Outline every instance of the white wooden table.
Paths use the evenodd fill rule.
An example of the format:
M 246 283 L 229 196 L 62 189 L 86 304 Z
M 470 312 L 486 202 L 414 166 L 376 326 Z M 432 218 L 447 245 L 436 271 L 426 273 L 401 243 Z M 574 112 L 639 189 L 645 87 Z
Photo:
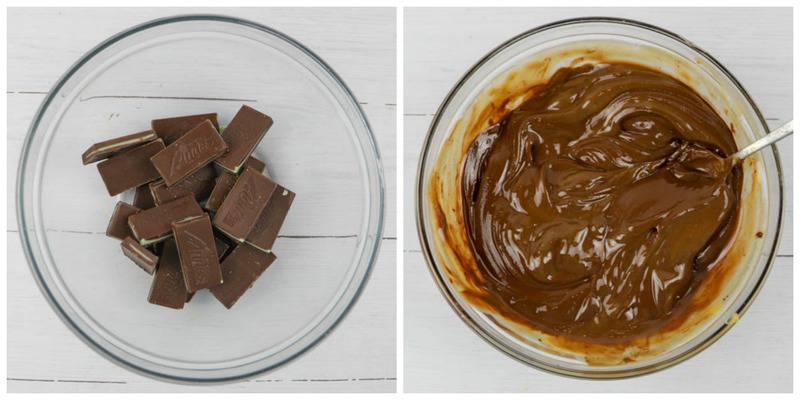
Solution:
M 66 328 L 47 304 L 33 280 L 20 246 L 15 213 L 15 191 L 8 190 L 8 337 L 8 391 L 277 391 L 394 391 L 396 384 L 396 298 L 395 145 L 396 108 L 395 75 L 395 9 L 132 9 L 10 9 L 8 13 L 8 155 L 7 176 L 9 187 L 13 189 L 22 142 L 37 107 L 60 75 L 85 52 L 109 36 L 134 25 L 156 18 L 184 13 L 216 13 L 237 16 L 271 26 L 290 35 L 313 50 L 336 70 L 353 91 L 367 114 L 377 139 L 383 160 L 388 204 L 380 254 L 366 288 L 355 306 L 337 328 L 317 346 L 295 361 L 265 375 L 229 385 L 193 387 L 163 383 L 137 375 L 111 363 L 91 350 Z
M 779 144 L 785 178 L 787 212 L 779 255 L 763 290 L 743 319 L 719 341 L 696 357 L 667 370 L 644 377 L 610 382 L 580 380 L 552 375 L 523 365 L 493 349 L 469 329 L 450 308 L 437 289 L 421 254 L 416 232 L 413 195 L 418 156 L 432 116 L 448 91 L 469 67 L 496 45 L 521 32 L 543 24 L 566 18 L 603 15 L 636 19 L 663 27 L 679 34 L 701 46 L 728 67 L 752 95 L 772 128 L 792 118 L 792 9 L 650 9 L 406 9 L 404 17 L 405 96 L 404 103 L 404 255 L 405 259 L 404 286 L 404 391 L 644 391 L 648 392 L 671 391 L 792 391 L 792 212 L 791 207 L 792 153 L 791 138 Z

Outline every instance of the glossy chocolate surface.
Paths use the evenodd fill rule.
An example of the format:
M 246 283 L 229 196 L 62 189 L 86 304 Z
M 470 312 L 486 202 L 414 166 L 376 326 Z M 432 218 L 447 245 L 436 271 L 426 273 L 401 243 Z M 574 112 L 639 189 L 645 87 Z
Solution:
M 688 86 L 664 74 L 631 64 L 591 65 L 559 70 L 548 83 L 535 89 L 534 95 L 473 141 L 463 165 L 462 197 L 467 230 L 477 262 L 485 301 L 511 313 L 513 318 L 550 334 L 606 342 L 620 341 L 659 330 L 683 310 L 681 306 L 725 252 L 736 229 L 742 178 L 740 168 L 728 165 L 721 160 L 737 150 L 731 130 L 709 105 Z

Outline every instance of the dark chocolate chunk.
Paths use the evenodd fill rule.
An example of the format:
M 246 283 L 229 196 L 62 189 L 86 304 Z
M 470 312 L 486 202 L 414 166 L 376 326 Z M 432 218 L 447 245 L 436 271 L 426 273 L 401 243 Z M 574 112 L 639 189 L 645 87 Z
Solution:
M 121 247 L 124 255 L 133 261 L 138 266 L 146 272 L 152 275 L 156 269 L 159 258 L 149 250 L 139 244 L 136 240 L 129 236 L 124 239 L 121 243 Z
M 106 230 L 106 236 L 123 240 L 127 237 L 133 235 L 128 224 L 128 218 L 132 215 L 141 211 L 141 209 L 124 202 L 118 201 L 115 207 Z
M 142 211 L 129 217 L 128 222 L 134 237 L 143 245 L 160 241 L 170 236 L 172 232 L 171 223 L 203 215 L 204 213 L 192 195 L 183 197 L 147 210 Z
M 155 201 L 150 190 L 149 185 L 144 185 L 137 187 L 134 196 L 133 205 L 143 210 L 151 208 L 155 206 Z
M 252 169 L 247 169 L 240 176 L 216 213 L 214 220 L 214 226 L 227 235 L 239 242 L 243 242 L 252 229 L 276 188 L 277 184 Z
M 279 231 L 292 204 L 295 194 L 282 186 L 278 185 L 274 193 L 271 197 L 264 211 L 262 212 L 252 230 L 246 239 L 247 243 L 263 251 L 271 251 L 273 245 L 278 235 Z
M 224 172 L 216 178 L 214 187 L 211 192 L 204 206 L 206 210 L 212 211 L 216 212 L 221 205 L 225 198 L 233 187 L 237 179 L 237 176 L 230 173 Z
M 216 212 L 234 185 L 238 175 L 225 171 L 224 171 L 216 178 L 214 186 L 204 206 L 206 210 L 212 211 Z M 248 168 L 252 168 L 263 173 L 266 167 L 263 162 L 251 156 L 241 169 L 243 171 Z
M 266 167 L 265 163 L 258 159 L 254 157 L 250 156 L 244 164 L 242 169 L 240 169 L 240 172 L 247 168 L 252 168 L 256 170 L 261 173 L 265 172 Z
M 189 176 L 185 179 L 170 187 L 166 186 L 165 181 L 161 180 L 149 183 L 149 187 L 156 204 L 162 204 L 187 195 L 193 195 L 198 202 L 206 198 L 212 191 L 215 185 L 215 180 L 216 174 L 213 165 L 208 164 Z
M 162 140 L 159 139 L 124 152 L 102 162 L 96 165 L 110 196 L 114 196 L 125 191 L 148 183 L 159 178 L 159 173 L 154 167 L 150 159 L 154 155 L 165 149 L 165 147 Z
M 276 257 L 273 253 L 265 253 L 258 250 L 247 245 L 239 245 L 226 257 L 221 266 L 223 278 L 223 284 L 209 289 L 212 293 L 226 308 L 230 309 L 253 284 L 268 267 L 275 261 Z
M 97 143 L 91 146 L 83 153 L 82 158 L 83 164 L 85 165 L 111 157 L 122 152 L 155 140 L 159 138 L 153 130 L 146 131 L 120 137 Z
M 219 166 L 233 173 L 237 173 L 256 147 L 273 123 L 272 119 L 268 116 L 259 112 L 248 106 L 243 105 L 225 129 L 223 134 L 223 138 L 228 147 L 228 152 L 215 161 Z
M 152 130 L 163 140 L 166 145 L 172 144 L 174 142 L 186 133 L 207 119 L 214 125 L 215 129 L 219 130 L 219 127 L 216 113 L 210 113 L 208 114 L 203 114 L 175 117 L 154 120 L 151 122 Z
M 163 249 L 148 296 L 148 301 L 153 304 L 159 305 L 176 309 L 182 309 L 188 297 L 180 264 L 177 248 L 174 240 L 170 239 L 164 242 Z
M 150 159 L 167 186 L 171 187 L 217 158 L 227 151 L 227 146 L 211 122 L 205 121 L 182 136 Z
M 178 250 L 187 291 L 194 292 L 199 289 L 215 287 L 222 283 L 222 278 L 220 266 L 210 219 L 206 213 L 201 216 L 171 224 Z

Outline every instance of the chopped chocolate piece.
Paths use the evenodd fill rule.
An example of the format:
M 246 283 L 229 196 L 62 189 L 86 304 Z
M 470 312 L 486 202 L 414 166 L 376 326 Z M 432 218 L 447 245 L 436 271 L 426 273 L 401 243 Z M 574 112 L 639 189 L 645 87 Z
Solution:
M 183 197 L 147 210 L 142 211 L 129 217 L 128 222 L 134 237 L 143 245 L 146 245 L 160 241 L 170 236 L 172 232 L 171 223 L 203 215 L 204 213 L 196 201 L 193 196 L 188 195 Z
M 237 173 L 256 147 L 273 123 L 272 119 L 266 115 L 259 112 L 248 106 L 243 105 L 231 121 L 224 131 L 223 138 L 228 147 L 228 152 L 215 161 L 219 166 L 234 173 Z
M 223 284 L 209 289 L 212 293 L 226 308 L 230 309 L 237 301 L 253 284 L 266 269 L 275 261 L 276 257 L 273 253 L 265 253 L 258 250 L 247 245 L 239 245 L 226 257 L 221 266 L 223 277 Z
M 200 201 L 208 196 L 214 188 L 216 174 L 213 165 L 208 164 L 178 183 L 171 187 L 167 187 L 164 181 L 160 180 L 150 183 L 149 187 L 156 204 L 159 205 L 190 194 L 194 195 L 196 200 Z
M 147 273 L 152 275 L 156 269 L 159 258 L 149 250 L 139 244 L 136 240 L 129 236 L 124 239 L 121 243 L 121 247 L 124 255 L 133 261 L 137 265 Z
M 240 172 L 247 168 L 252 168 L 256 170 L 261 173 L 264 173 L 266 167 L 265 163 L 258 159 L 254 157 L 250 156 L 244 164 L 242 170 L 241 168 Z
M 106 159 L 122 152 L 155 140 L 159 138 L 154 131 L 150 130 L 116 138 L 94 144 L 82 154 L 82 160 L 84 165 Z
M 182 309 L 188 296 L 186 289 L 175 242 L 170 239 L 165 242 L 163 252 L 159 260 L 159 264 L 154 276 L 148 297 L 150 303 L 176 309 Z
M 121 201 L 118 201 L 115 207 L 106 230 L 106 236 L 123 240 L 127 237 L 133 235 L 128 224 L 128 218 L 132 215 L 141 211 L 141 209 Z
M 226 252 L 230 247 L 231 246 L 221 239 L 219 239 L 215 234 L 214 236 L 215 246 L 219 261 L 220 260 L 225 257 L 224 256 Z
M 225 198 L 233 187 L 237 179 L 237 176 L 230 173 L 224 172 L 218 176 L 215 181 L 215 185 L 211 192 L 208 199 L 203 207 L 207 210 L 216 212 L 221 205 Z
M 155 206 L 155 201 L 150 190 L 149 185 L 144 185 L 137 187 L 134 196 L 133 205 L 143 210 L 151 208 Z
M 219 129 L 216 113 L 203 114 L 184 116 L 160 119 L 152 120 L 151 125 L 154 132 L 168 145 L 174 142 L 186 133 L 207 119 L 214 125 L 215 129 Z
M 186 302 L 187 303 L 189 303 L 194 296 L 196 292 L 191 292 L 193 293 L 187 293 Z
M 205 121 L 188 132 L 157 154 L 151 157 L 151 161 L 167 185 L 171 187 L 217 158 L 227 151 L 227 146 L 213 125 L 209 121 Z
M 238 179 L 218 210 L 214 220 L 214 226 L 227 235 L 242 243 L 251 231 L 257 220 L 278 185 L 252 169 L 247 169 Z
M 215 179 L 215 184 L 204 207 L 207 210 L 216 212 L 232 188 L 238 176 L 235 174 L 225 171 L 224 171 Z M 252 168 L 263 173 L 266 167 L 264 163 L 257 159 L 251 156 L 243 166 L 242 171 L 248 168 Z
M 279 231 L 292 204 L 295 194 L 282 186 L 278 185 L 274 193 L 271 197 L 266 208 L 259 217 L 253 229 L 247 237 L 246 242 L 251 245 L 263 251 L 271 251 L 273 245 L 278 235 Z
M 125 191 L 148 183 L 159 178 L 159 173 L 154 167 L 150 160 L 151 157 L 165 149 L 163 141 L 159 139 L 114 156 L 98 164 L 97 167 L 103 181 L 110 195 L 114 196 Z
M 187 291 L 194 292 L 199 289 L 215 287 L 222 283 L 222 278 L 220 266 L 210 219 L 207 214 L 198 217 L 173 223 L 172 227 L 180 258 L 182 270 Z

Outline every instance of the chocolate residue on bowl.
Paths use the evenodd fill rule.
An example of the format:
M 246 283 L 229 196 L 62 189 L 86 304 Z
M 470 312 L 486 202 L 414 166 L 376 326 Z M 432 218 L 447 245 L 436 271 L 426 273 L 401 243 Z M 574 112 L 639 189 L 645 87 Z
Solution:
M 689 311 L 686 301 L 721 260 L 735 233 L 742 185 L 741 167 L 731 168 L 721 161 L 737 150 L 732 131 L 705 100 L 686 85 L 665 74 L 638 65 L 615 63 L 582 65 L 558 70 L 547 83 L 531 89 L 535 93 L 471 143 L 462 169 L 463 216 L 478 269 L 463 271 L 481 290 L 481 302 L 515 314 L 508 316 L 549 334 L 602 343 L 619 343 L 658 331 Z

